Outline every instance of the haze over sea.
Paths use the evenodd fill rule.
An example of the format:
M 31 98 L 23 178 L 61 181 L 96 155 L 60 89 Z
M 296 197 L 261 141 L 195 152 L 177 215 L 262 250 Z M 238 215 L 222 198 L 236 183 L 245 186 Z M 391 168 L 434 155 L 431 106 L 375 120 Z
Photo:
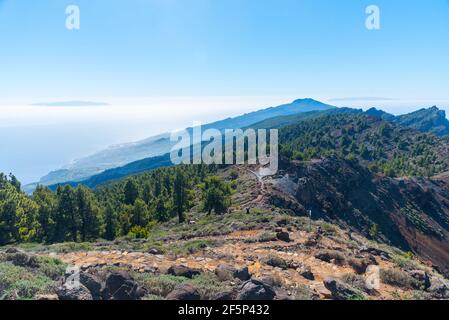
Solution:
M 107 105 L 95 106 L 59 106 L 31 105 L 40 101 L 16 103 L 3 103 L 0 107 L 0 172 L 13 173 L 25 184 L 38 181 L 40 177 L 53 170 L 59 169 L 74 160 L 96 152 L 111 145 L 141 140 L 157 134 L 191 126 L 194 120 L 206 123 L 289 102 L 306 96 L 286 97 L 189 97 L 130 99 L 116 100 L 112 103 L 99 99 L 85 100 L 107 102 Z M 422 107 L 436 105 L 449 112 L 449 101 L 407 101 L 381 98 L 356 98 L 330 99 L 311 97 L 337 106 L 361 107 L 365 108 L 376 106 L 394 114 L 408 113 Z

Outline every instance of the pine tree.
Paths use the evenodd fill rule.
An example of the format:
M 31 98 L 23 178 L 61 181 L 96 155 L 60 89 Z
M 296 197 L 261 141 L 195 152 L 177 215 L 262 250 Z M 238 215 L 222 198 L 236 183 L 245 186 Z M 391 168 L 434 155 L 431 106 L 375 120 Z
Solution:
M 38 212 L 38 221 L 40 225 L 40 229 L 37 235 L 37 239 L 42 242 L 50 242 L 54 239 L 55 229 L 55 223 L 57 204 L 57 200 L 55 195 L 49 188 L 42 186 L 38 186 L 33 194 L 33 199 L 39 207 Z
M 135 179 L 129 179 L 126 183 L 124 189 L 124 200 L 125 204 L 129 205 L 133 205 L 136 200 L 139 196 L 139 192 L 137 184 L 134 180 Z
M 57 192 L 58 204 L 56 217 L 55 219 L 56 223 L 55 230 L 55 237 L 54 241 L 59 242 L 65 241 L 68 235 L 72 241 L 76 242 L 78 239 L 78 233 L 80 226 L 80 220 L 76 204 L 76 198 L 74 190 L 71 186 L 59 186 Z
M 216 214 L 221 214 L 226 212 L 231 203 L 230 196 L 232 192 L 229 183 L 227 183 L 221 178 L 217 176 L 212 176 L 206 178 L 204 183 L 202 187 L 203 191 L 202 195 L 203 199 L 203 209 L 210 214 L 214 210 Z
M 15 188 L 17 192 L 21 192 L 21 184 L 19 180 L 11 173 L 9 175 L 11 186 L 12 184 Z
M 148 223 L 148 207 L 145 202 L 141 199 L 137 199 L 134 204 L 134 206 L 132 210 L 132 225 L 134 226 L 145 227 Z
M 131 205 L 127 205 L 123 204 L 120 208 L 118 221 L 119 219 L 120 233 L 123 237 L 124 236 L 128 234 L 132 227 L 132 214 L 133 206 Z
M 178 216 L 179 223 L 185 222 L 184 212 L 188 204 L 188 194 L 186 177 L 182 171 L 182 169 L 177 169 L 174 184 L 173 203 Z
M 111 205 L 112 204 L 108 204 L 106 207 L 105 214 L 105 225 L 104 238 L 108 240 L 112 240 L 116 238 L 117 219 L 116 214 Z
M 160 176 L 158 176 L 155 180 L 155 186 L 154 195 L 156 198 L 160 196 L 162 192 L 162 184 L 160 178 Z
M 0 245 L 4 245 L 14 241 L 18 239 L 18 231 L 16 226 L 17 220 L 17 209 L 18 205 L 16 199 L 15 191 L 14 187 L 9 184 L 4 184 L 0 191 Z
M 83 186 L 79 186 L 76 190 L 77 204 L 78 215 L 80 220 L 80 231 L 81 239 L 83 242 L 87 240 L 93 240 L 99 237 L 99 220 L 100 210 L 92 193 L 90 190 Z
M 168 209 L 166 203 L 166 201 L 163 195 L 161 195 L 156 199 L 155 216 L 156 220 L 160 221 L 158 222 L 163 222 L 168 221 L 169 217 Z
M 149 202 L 150 203 L 152 196 L 152 192 L 150 182 L 149 184 L 148 182 L 144 184 L 142 195 L 142 198 L 148 206 Z

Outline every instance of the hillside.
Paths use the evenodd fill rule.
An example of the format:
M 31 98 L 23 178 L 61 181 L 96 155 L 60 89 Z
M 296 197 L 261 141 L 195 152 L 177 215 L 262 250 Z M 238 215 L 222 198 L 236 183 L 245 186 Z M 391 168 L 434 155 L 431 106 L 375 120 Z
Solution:
M 285 300 L 295 299 L 306 300 L 329 299 L 341 300 L 414 299 L 440 299 L 449 297 L 449 283 L 423 259 L 383 243 L 383 230 L 369 240 L 354 228 L 340 224 L 331 217 L 320 219 L 313 208 L 313 221 L 302 215 L 301 204 L 285 190 L 287 171 L 278 177 L 261 180 L 245 167 L 231 167 L 214 173 L 236 186 L 229 212 L 221 215 L 203 213 L 197 200 L 186 214 L 187 223 L 180 224 L 174 219 L 152 226 L 146 239 L 133 239 L 128 236 L 116 240 L 85 243 L 67 243 L 48 245 L 23 245 L 9 246 L 0 251 L 0 291 L 3 297 L 9 299 L 130 299 L 209 300 L 250 299 Z M 81 266 L 81 289 L 74 291 L 59 284 L 67 265 Z M 365 272 L 368 265 L 377 265 L 380 270 L 380 286 L 376 289 L 368 289 L 365 284 Z M 308 164 L 304 168 L 288 165 L 289 174 L 303 170 L 320 171 L 329 165 L 350 166 L 346 161 Z M 110 190 L 117 200 L 121 199 L 118 191 L 125 187 L 126 180 L 104 187 L 99 194 L 100 199 Z M 167 174 L 175 168 L 168 168 L 136 176 L 137 181 L 145 181 L 158 176 L 157 172 Z M 10 282 L 13 276 L 28 278 L 28 282 Z M 115 291 L 115 287 L 123 285 L 134 290 Z M 312 173 L 311 178 L 317 184 L 320 178 Z M 336 171 L 328 167 L 330 175 Z M 345 183 L 353 187 L 349 179 Z
M 449 145 L 446 138 L 439 138 L 431 134 L 423 133 L 361 113 L 328 114 L 281 128 L 279 138 L 281 145 L 281 153 L 292 160 L 305 161 L 313 159 L 325 158 L 334 155 L 350 159 L 356 159 L 369 168 L 374 172 L 378 172 L 390 176 L 431 176 L 448 170 L 449 166 L 448 156 L 449 150 Z
M 284 165 L 286 177 L 280 182 L 274 181 L 283 191 L 288 193 L 295 198 L 302 207 L 312 210 L 313 215 L 316 219 L 320 218 L 344 226 L 369 238 L 392 245 L 405 251 L 410 251 L 424 259 L 430 261 L 444 274 L 449 275 L 449 207 L 446 200 L 449 196 L 449 180 L 445 178 L 430 178 L 394 179 L 374 174 L 356 162 L 331 157 L 322 161 L 306 164 L 289 163 Z M 285 185 L 294 185 L 293 189 L 284 188 Z
M 297 123 L 297 122 L 320 117 L 324 115 L 330 115 L 338 113 L 347 113 L 358 114 L 363 113 L 366 115 L 379 118 L 385 121 L 394 123 L 401 126 L 406 127 L 425 133 L 431 133 L 439 137 L 449 136 L 449 121 L 447 120 L 445 111 L 441 110 L 434 106 L 430 108 L 424 108 L 417 111 L 402 115 L 396 116 L 375 108 L 371 108 L 364 112 L 360 109 L 344 108 L 331 109 L 323 111 L 314 111 L 301 114 L 275 117 L 267 119 L 252 125 L 252 127 L 259 128 L 278 128 Z
M 449 121 L 447 120 L 445 111 L 439 109 L 435 106 L 427 109 L 421 109 L 412 113 L 396 117 L 395 122 L 402 125 L 410 127 L 422 132 L 429 132 L 434 134 L 438 136 L 445 136 L 449 135 Z

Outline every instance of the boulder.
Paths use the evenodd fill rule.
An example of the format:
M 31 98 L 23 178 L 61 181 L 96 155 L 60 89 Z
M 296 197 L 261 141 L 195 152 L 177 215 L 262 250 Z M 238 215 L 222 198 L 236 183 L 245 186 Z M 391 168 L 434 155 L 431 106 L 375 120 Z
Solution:
M 258 280 L 252 279 L 247 281 L 240 286 L 239 292 L 237 296 L 237 300 L 272 300 L 275 298 L 276 294 L 273 288 L 264 282 Z
M 197 289 L 192 286 L 193 285 L 187 284 L 183 284 L 178 286 L 166 296 L 167 301 L 168 300 L 200 300 L 201 297 Z
M 94 300 L 98 300 L 101 299 L 102 284 L 100 280 L 100 279 L 89 273 L 85 272 L 81 272 L 80 275 L 80 280 L 81 284 L 85 286 L 90 292 L 91 293 Z
M 236 273 L 234 274 L 235 278 L 236 278 L 242 281 L 246 281 L 250 279 L 251 277 L 251 275 L 249 271 L 248 267 L 244 266 L 246 267 L 244 267 L 237 269 Z
M 290 242 L 291 241 L 289 235 L 289 233 L 285 231 L 281 231 L 276 233 L 276 236 L 278 240 L 286 242 Z
M 230 265 L 225 264 L 221 264 L 215 269 L 215 273 L 217 277 L 220 281 L 231 281 L 234 279 L 234 275 L 237 271 L 238 270 L 234 267 Z
M 280 257 L 275 255 L 270 255 L 265 259 L 265 263 L 270 266 L 280 268 L 284 270 L 288 269 L 289 268 L 289 264 L 287 261 Z
M 312 272 L 310 267 L 308 266 L 304 266 L 304 265 L 300 267 L 297 270 L 300 275 L 306 279 L 311 280 L 315 280 L 314 274 Z
M 187 278 L 191 278 L 196 275 L 198 275 L 202 272 L 200 270 L 192 268 L 182 265 L 174 265 L 176 266 L 172 266 L 167 270 L 168 274 L 176 276 L 182 276 Z
M 315 257 L 316 258 L 323 261 L 330 263 L 333 263 L 337 265 L 343 265 L 346 261 L 346 260 L 343 254 L 337 251 L 333 250 L 324 250 L 326 251 L 321 251 L 316 254 Z
M 248 280 L 251 277 L 247 267 L 243 267 L 239 269 L 233 266 L 226 264 L 221 264 L 215 269 L 215 273 L 217 277 L 220 281 L 231 281 L 235 279 L 240 279 L 238 280 L 244 281 Z
M 80 284 L 76 285 L 71 285 L 65 284 L 58 288 L 56 293 L 58 297 L 59 300 L 93 300 L 93 298 L 90 292 L 84 285 Z
M 350 287 L 350 286 L 335 278 L 329 277 L 327 277 L 324 281 L 324 285 L 331 293 L 332 297 L 336 300 L 347 300 L 354 299 L 359 297 L 363 297 L 363 294 L 357 290 Z
M 412 270 L 408 273 L 421 284 L 421 289 L 427 290 L 431 285 L 430 278 L 427 272 L 426 272 L 422 270 Z
M 126 272 L 120 271 L 116 271 L 108 275 L 106 279 L 105 286 L 102 292 L 103 299 L 118 300 L 136 300 L 140 299 L 143 294 L 142 290 L 130 275 Z

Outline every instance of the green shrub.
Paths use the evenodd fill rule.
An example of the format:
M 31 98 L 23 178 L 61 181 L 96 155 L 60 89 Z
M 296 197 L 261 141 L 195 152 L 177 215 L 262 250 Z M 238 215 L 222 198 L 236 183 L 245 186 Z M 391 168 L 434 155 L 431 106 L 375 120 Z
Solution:
M 38 271 L 43 274 L 49 278 L 53 280 L 57 280 L 64 276 L 65 271 L 68 265 L 60 260 L 54 258 L 43 256 L 39 256 L 41 257 L 38 257 L 39 266 Z
M 197 289 L 203 299 L 210 299 L 216 294 L 224 291 L 228 288 L 227 284 L 219 281 L 215 274 L 211 273 L 204 273 L 194 277 L 191 279 L 169 275 L 157 275 L 147 273 L 143 274 L 136 274 L 135 279 L 149 292 L 145 299 L 154 299 L 158 297 L 165 297 L 179 285 L 182 284 L 190 284 Z
M 258 240 L 260 242 L 266 242 L 277 241 L 277 238 L 275 233 L 273 232 L 263 232 L 263 233 L 259 235 Z
M 215 295 L 229 289 L 228 285 L 224 282 L 219 281 L 215 274 L 211 273 L 203 273 L 194 277 L 189 283 L 198 290 L 202 299 L 209 300 Z
M 331 235 L 335 235 L 337 233 L 338 229 L 335 225 L 328 223 L 323 223 L 320 225 L 323 231 L 327 234 Z
M 163 297 L 167 296 L 176 286 L 186 281 L 186 278 L 169 275 L 156 275 L 149 273 L 145 273 L 141 274 L 136 274 L 135 279 L 138 283 L 142 285 L 147 290 L 148 294 L 156 296 Z
M 376 224 L 372 224 L 372 225 L 369 230 L 368 233 L 371 238 L 374 239 L 378 236 L 379 232 L 379 226 Z
M 37 294 L 44 294 L 52 291 L 54 284 L 52 280 L 45 276 L 41 275 L 36 275 L 27 270 L 26 268 L 17 266 L 7 263 L 0 263 L 0 291 L 4 299 L 32 299 Z
M 148 229 L 145 228 L 140 226 L 135 226 L 131 228 L 132 229 L 128 232 L 128 236 L 134 239 L 144 239 L 149 237 L 149 233 Z
M 410 260 L 414 258 L 414 256 L 413 252 L 409 251 L 404 253 L 404 257 L 405 259 L 409 259 Z
M 400 270 L 388 269 L 380 269 L 380 275 L 381 281 L 386 284 L 405 289 L 420 288 L 420 283 L 406 272 Z
M 412 259 L 410 254 L 400 252 L 398 253 L 394 253 L 392 257 L 392 261 L 396 264 L 403 269 L 409 270 L 416 269 L 422 269 L 422 266 L 413 259 Z
M 191 240 L 193 241 L 188 241 L 183 243 L 177 244 L 172 244 L 167 251 L 171 253 L 180 254 L 192 254 L 199 251 L 203 250 L 208 247 L 210 247 L 215 245 L 220 242 L 219 241 L 209 240 Z

